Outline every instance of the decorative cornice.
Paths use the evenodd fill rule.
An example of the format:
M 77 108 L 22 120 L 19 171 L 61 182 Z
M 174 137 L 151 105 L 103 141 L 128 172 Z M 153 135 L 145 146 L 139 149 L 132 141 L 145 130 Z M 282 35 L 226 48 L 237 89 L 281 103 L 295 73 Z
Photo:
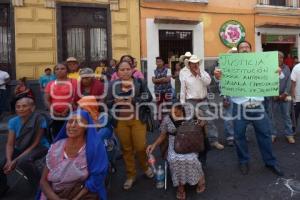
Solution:
M 23 0 L 12 0 L 13 7 L 14 6 L 23 6 L 24 4 Z
M 119 0 L 111 0 L 109 1 L 110 3 L 110 10 L 113 11 L 118 11 L 119 9 Z
M 55 0 L 45 0 L 45 7 L 48 8 L 55 8 Z

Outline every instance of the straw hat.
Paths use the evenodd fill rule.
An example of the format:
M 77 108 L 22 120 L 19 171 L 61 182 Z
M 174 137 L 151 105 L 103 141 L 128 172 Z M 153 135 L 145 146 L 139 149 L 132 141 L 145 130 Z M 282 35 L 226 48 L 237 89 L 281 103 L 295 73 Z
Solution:
M 185 62 L 183 61 L 187 58 L 188 60 L 192 55 L 190 52 L 186 52 L 185 54 L 180 56 L 179 61 L 180 62 Z
M 194 63 L 199 63 L 203 61 L 195 55 L 193 55 L 189 58 L 189 62 Z

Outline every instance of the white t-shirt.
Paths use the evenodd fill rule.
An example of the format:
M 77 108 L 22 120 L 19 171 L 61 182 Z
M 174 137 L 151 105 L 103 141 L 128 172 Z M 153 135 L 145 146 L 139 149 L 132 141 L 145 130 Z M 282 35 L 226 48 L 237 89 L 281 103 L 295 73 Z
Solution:
M 300 64 L 297 64 L 293 69 L 291 75 L 291 80 L 296 82 L 295 93 L 295 100 L 296 102 L 300 102 Z
M 9 75 L 7 72 L 0 70 L 0 85 L 2 84 L 5 83 L 5 80 L 11 77 Z M 0 86 L 0 89 L 6 90 L 4 89 L 6 89 L 6 85 L 1 85 L 3 86 Z

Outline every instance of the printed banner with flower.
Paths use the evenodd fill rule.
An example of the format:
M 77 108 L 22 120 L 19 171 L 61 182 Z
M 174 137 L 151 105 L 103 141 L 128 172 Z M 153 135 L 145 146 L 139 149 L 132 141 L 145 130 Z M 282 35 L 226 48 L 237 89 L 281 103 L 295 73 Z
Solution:
M 245 29 L 243 25 L 239 22 L 234 20 L 230 20 L 226 22 L 221 26 L 219 35 L 221 40 L 224 45 L 230 48 L 235 47 L 236 47 L 239 42 L 245 40 Z

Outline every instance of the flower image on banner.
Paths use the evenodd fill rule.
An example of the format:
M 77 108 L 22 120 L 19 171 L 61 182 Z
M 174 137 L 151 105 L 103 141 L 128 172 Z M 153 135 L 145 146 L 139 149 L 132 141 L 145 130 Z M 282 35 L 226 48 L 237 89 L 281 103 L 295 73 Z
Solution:
M 239 42 L 243 40 L 245 40 L 245 29 L 243 25 L 239 22 L 234 20 L 230 20 L 226 22 L 221 26 L 219 35 L 221 40 L 225 46 L 232 48 L 232 47 L 236 47 Z

